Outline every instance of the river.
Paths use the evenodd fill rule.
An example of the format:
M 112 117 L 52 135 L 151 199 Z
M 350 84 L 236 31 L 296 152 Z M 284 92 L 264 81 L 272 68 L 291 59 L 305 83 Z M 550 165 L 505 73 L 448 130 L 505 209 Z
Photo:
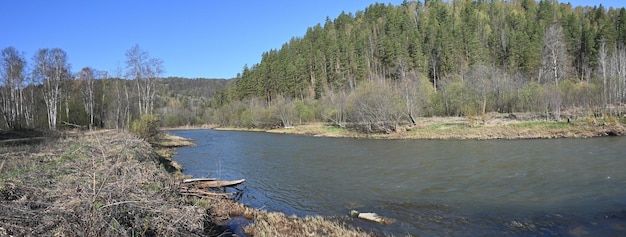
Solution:
M 246 179 L 241 202 L 257 208 L 299 216 L 310 215 L 332 216 L 369 231 L 382 234 L 433 236 L 449 235 L 456 236 L 496 235 L 533 236 L 567 235 L 626 236 L 626 137 L 582 139 L 461 141 L 457 140 L 380 140 L 312 137 L 308 136 L 249 132 L 202 130 L 171 131 L 175 135 L 193 139 L 197 146 L 180 148 L 173 159 L 184 167 L 184 173 L 196 177 L 212 176 L 222 179 Z M 375 213 L 398 220 L 389 226 L 348 218 L 350 210 Z

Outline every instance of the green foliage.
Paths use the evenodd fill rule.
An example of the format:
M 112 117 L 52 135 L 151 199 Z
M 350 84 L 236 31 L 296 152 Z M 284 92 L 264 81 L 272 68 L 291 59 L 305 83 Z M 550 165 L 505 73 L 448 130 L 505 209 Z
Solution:
M 160 122 L 157 116 L 151 114 L 147 114 L 142 116 L 137 120 L 133 121 L 131 128 L 131 132 L 143 139 L 150 142 L 157 139 L 161 136 L 160 127 Z
M 343 127 L 349 123 L 401 123 L 415 116 L 477 116 L 491 112 L 534 112 L 559 114 L 561 109 L 583 107 L 587 110 L 607 110 L 616 115 L 624 111 L 610 110 L 612 106 L 626 103 L 626 79 L 617 67 L 626 53 L 626 8 L 578 7 L 547 0 L 501 1 L 438 0 L 434 1 L 405 1 L 401 5 L 375 4 L 354 13 L 345 13 L 309 28 L 304 36 L 291 38 L 279 48 L 264 52 L 258 64 L 243 66 L 242 73 L 232 80 L 219 80 L 168 78 L 155 80 L 154 114 L 158 114 L 163 126 L 199 125 L 209 123 L 221 125 L 266 128 L 288 123 L 327 122 Z M 105 76 L 95 82 L 95 126 L 134 130 L 129 121 L 140 114 L 138 89 L 135 81 Z M 555 24 L 561 28 L 566 61 L 563 70 L 565 76 L 554 89 L 538 77 L 548 71 L 542 49 L 546 48 L 546 31 Z M 90 122 L 81 100 L 80 80 L 66 80 L 62 91 L 67 94 L 59 103 L 58 121 L 86 127 Z M 30 110 L 22 116 L 30 116 L 28 127 L 47 127 L 42 86 L 31 85 L 24 89 L 24 100 Z M 10 119 L 0 115 L 0 127 L 11 127 Z M 370 108 L 362 105 L 375 103 L 386 108 Z M 599 66 L 612 67 L 603 76 Z M 0 114 L 11 112 L 9 108 L 1 108 Z M 606 49 L 604 58 L 600 57 L 600 49 Z
M 437 90 L 445 80 L 459 80 L 467 70 L 477 65 L 492 65 L 510 75 L 519 74 L 528 82 L 535 80 L 541 69 L 543 38 L 547 27 L 557 21 L 563 29 L 569 56 L 572 60 L 566 71 L 572 71 L 575 78 L 588 79 L 592 76 L 591 71 L 595 66 L 599 39 L 605 39 L 609 48 L 625 44 L 626 34 L 618 30 L 626 28 L 626 9 L 607 9 L 600 7 L 576 7 L 551 1 L 455 1 L 407 1 L 398 6 L 381 4 L 373 4 L 364 10 L 351 14 L 342 13 L 335 19 L 327 19 L 324 24 L 309 28 L 304 36 L 293 38 L 278 50 L 271 50 L 263 54 L 261 62 L 250 67 L 246 66 L 234 85 L 236 98 L 261 98 L 270 102 L 278 95 L 295 98 L 311 98 L 320 99 L 331 90 L 353 91 L 366 81 L 374 79 L 393 80 L 402 78 L 406 73 L 413 71 L 426 76 Z M 503 93 L 497 106 L 501 110 L 504 106 Z
M 297 100 L 295 101 L 294 102 L 294 107 L 296 115 L 299 120 L 298 123 L 315 122 L 316 120 L 316 115 L 319 114 L 320 106 L 318 101 L 310 100 Z

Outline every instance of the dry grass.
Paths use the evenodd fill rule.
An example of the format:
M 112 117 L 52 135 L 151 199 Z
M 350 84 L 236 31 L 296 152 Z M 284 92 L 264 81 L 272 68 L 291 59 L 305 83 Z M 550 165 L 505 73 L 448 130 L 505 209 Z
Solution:
M 176 193 L 178 183 L 164 168 L 150 145 L 128 134 L 115 132 L 75 134 L 65 138 L 49 138 L 38 144 L 0 147 L 0 158 L 4 166 L 0 173 L 0 236 L 13 235 L 60 236 L 204 236 L 219 228 L 214 223 L 207 221 L 206 209 L 188 204 Z
M 583 138 L 607 136 L 621 136 L 625 134 L 624 121 L 610 118 L 606 119 L 584 118 L 568 122 L 547 120 L 539 115 L 527 114 L 520 114 L 515 118 L 509 118 L 507 114 L 492 113 L 479 117 L 426 117 L 418 118 L 415 126 L 399 126 L 398 131 L 386 134 L 378 133 L 365 134 L 350 130 L 326 125 L 322 123 L 315 123 L 297 126 L 293 128 L 283 128 L 268 130 L 254 130 L 222 128 L 224 130 L 262 131 L 274 133 L 297 134 L 330 137 L 340 137 L 386 139 L 476 139 L 480 140 L 493 139 L 524 139 L 547 138 Z
M 177 130 L 193 130 L 212 129 L 217 128 L 220 126 L 216 124 L 204 124 L 202 125 L 189 125 L 174 127 L 165 127 L 160 129 L 166 131 Z
M 245 234 L 252 236 L 346 236 L 371 236 L 371 234 L 348 227 L 336 221 L 327 219 L 319 216 L 309 216 L 302 218 L 294 216 L 287 216 L 283 213 L 277 212 L 270 212 L 263 210 L 254 209 L 230 200 L 218 199 L 204 200 L 210 202 L 205 205 L 214 207 L 212 210 L 216 216 L 225 217 L 244 217 L 252 223 L 244 227 Z
M 196 145 L 189 139 L 165 133 L 158 141 L 154 142 L 153 141 L 153 145 L 160 147 L 172 148 L 177 147 L 191 146 Z
M 426 139 L 524 139 L 547 138 L 584 138 L 606 136 L 620 136 L 626 133 L 623 124 L 619 122 L 590 122 L 583 120 L 569 121 L 524 120 L 500 118 L 487 118 L 472 125 L 469 120 L 467 121 L 457 120 L 453 122 L 447 121 L 443 121 L 421 125 L 411 128 L 406 131 L 395 134 L 391 134 L 391 138 Z
M 244 227 L 246 234 L 254 236 L 367 236 L 367 233 L 348 228 L 337 222 L 318 217 L 295 218 L 279 213 L 262 211 L 247 207 L 232 200 L 220 198 L 201 199 L 193 197 L 181 197 L 178 192 L 180 180 L 167 171 L 171 160 L 163 159 L 151 145 L 129 134 L 113 131 L 99 131 L 86 133 L 77 132 L 65 134 L 62 138 L 45 138 L 34 144 L 10 145 L 0 144 L 0 236 L 223 236 L 232 232 L 220 225 L 230 218 L 237 216 L 248 218 L 253 223 Z

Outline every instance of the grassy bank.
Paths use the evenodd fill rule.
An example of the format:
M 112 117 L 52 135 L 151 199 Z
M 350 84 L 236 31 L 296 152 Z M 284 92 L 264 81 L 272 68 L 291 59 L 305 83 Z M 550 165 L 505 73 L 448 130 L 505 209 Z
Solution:
M 366 233 L 351 230 L 337 223 L 314 217 L 301 218 L 287 217 L 282 214 L 256 210 L 226 199 L 202 199 L 179 196 L 180 174 L 171 168 L 171 159 L 167 158 L 168 147 L 181 145 L 182 140 L 171 137 L 154 145 L 149 144 L 126 133 L 114 131 L 94 132 L 38 135 L 36 140 L 21 136 L 19 142 L 0 142 L 0 236 L 218 236 L 230 231 L 220 225 L 233 216 L 247 217 L 251 223 L 244 228 L 247 234 L 255 236 L 285 236 L 304 235 L 343 236 L 366 236 Z M 3 141 L 13 139 L 4 136 Z
M 553 121 L 529 116 L 512 118 L 499 114 L 493 114 L 479 118 L 451 117 L 428 117 L 416 119 L 416 125 L 408 126 L 398 126 L 397 131 L 389 133 L 365 133 L 343 128 L 336 127 L 321 123 L 316 123 L 296 126 L 292 128 L 281 128 L 268 130 L 258 129 L 226 128 L 217 128 L 223 130 L 260 131 L 275 133 L 296 134 L 329 137 L 340 137 L 386 139 L 475 139 L 479 140 L 496 139 L 526 139 L 549 138 L 584 138 L 608 136 L 621 136 L 626 134 L 625 122 L 616 118 L 598 119 L 583 119 L 566 121 Z
M 47 137 L 36 144 L 32 144 L 0 147 L 0 160 L 3 165 L 0 171 L 0 236 L 21 236 L 25 235 L 44 236 L 177 236 L 204 235 L 219 231 L 219 227 L 207 221 L 205 209 L 188 204 L 176 192 L 178 182 L 165 170 L 158 157 L 150 145 L 128 134 L 110 131 L 96 133 L 66 134 L 61 137 Z

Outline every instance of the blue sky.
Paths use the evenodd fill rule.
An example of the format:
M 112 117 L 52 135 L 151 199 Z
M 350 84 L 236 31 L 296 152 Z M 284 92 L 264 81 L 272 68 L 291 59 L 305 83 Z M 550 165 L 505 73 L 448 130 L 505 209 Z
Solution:
M 167 1 L 163 0 L 99 1 L 69 1 L 65 0 L 47 1 L 22 0 L 3 2 L 0 17 L 0 48 L 12 46 L 25 53 L 28 61 L 39 48 L 60 48 L 66 51 L 74 73 L 87 66 L 100 70 L 108 71 L 114 76 L 118 68 L 125 70 L 125 51 L 137 44 L 152 57 L 163 59 L 166 72 L 164 76 L 219 78 L 233 78 L 240 72 L 246 63 L 250 66 L 259 62 L 263 52 L 280 47 L 291 38 L 304 36 L 307 28 L 324 22 L 327 16 L 333 19 L 342 12 L 357 12 L 376 2 L 400 4 L 403 0 L 359 0 L 271 1 L 249 0 L 231 1 L 205 0 Z M 597 5 L 601 3 L 605 6 L 626 7 L 626 1 L 620 0 L 569 0 L 574 5 Z

